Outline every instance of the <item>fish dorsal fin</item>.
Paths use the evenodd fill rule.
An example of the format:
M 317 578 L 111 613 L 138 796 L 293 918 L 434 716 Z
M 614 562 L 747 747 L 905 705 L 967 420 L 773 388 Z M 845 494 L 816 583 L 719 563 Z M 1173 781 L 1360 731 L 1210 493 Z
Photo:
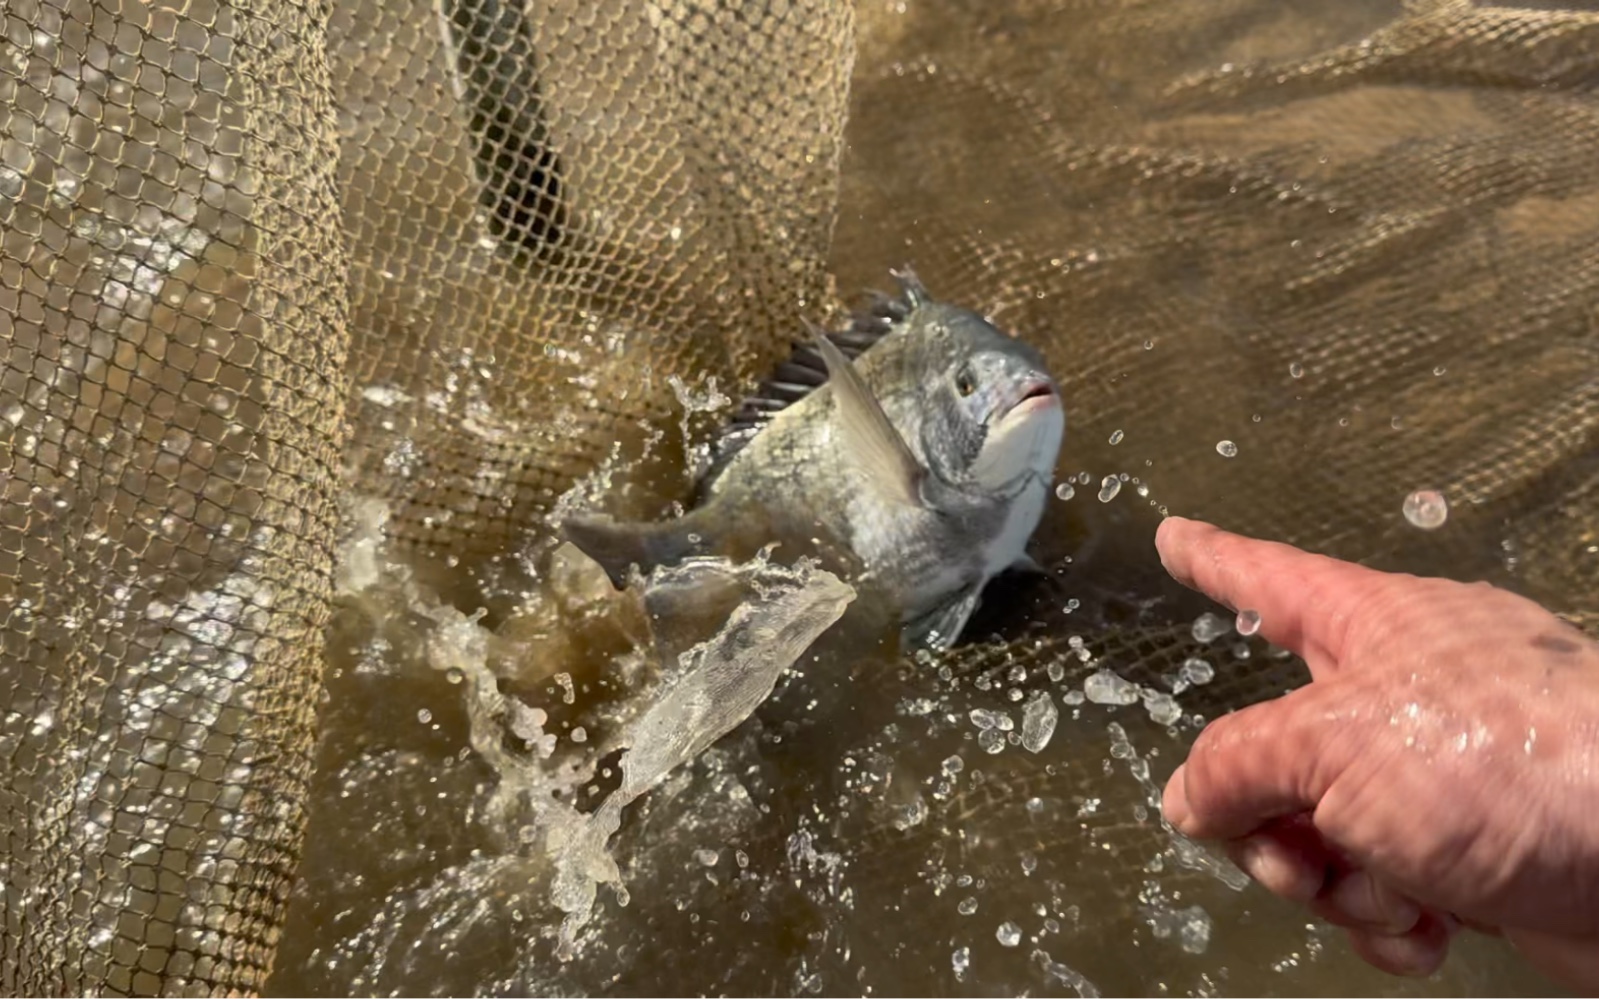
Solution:
M 884 411 L 880 403 L 846 356 L 819 330 L 814 343 L 827 365 L 837 416 L 837 431 L 845 450 L 865 475 L 870 485 L 887 499 L 907 506 L 922 507 L 921 488 L 926 473 Z
M 698 499 L 738 452 L 766 426 L 774 416 L 803 399 L 828 381 L 827 365 L 813 342 L 794 343 L 790 356 L 742 402 L 714 443 L 711 463 L 698 482 Z M 827 338 L 850 360 L 858 358 L 887 335 L 918 305 L 926 300 L 926 291 L 909 271 L 898 275 L 903 289 L 900 297 L 870 292 L 866 307 L 852 315 L 844 330 L 826 333 Z

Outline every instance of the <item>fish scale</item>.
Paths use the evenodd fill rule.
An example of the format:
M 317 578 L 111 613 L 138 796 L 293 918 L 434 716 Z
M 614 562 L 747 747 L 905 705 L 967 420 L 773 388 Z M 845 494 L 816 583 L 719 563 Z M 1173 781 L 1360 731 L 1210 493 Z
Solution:
M 934 301 L 912 273 L 904 271 L 899 298 L 879 297 L 845 329 L 803 344 L 741 405 L 714 446 L 712 463 L 696 487 L 695 507 L 679 519 L 651 524 L 622 524 L 591 513 L 567 519 L 562 531 L 622 585 L 634 565 L 643 571 L 694 556 L 748 557 L 772 542 L 780 554 L 807 552 L 823 537 L 848 548 L 871 582 L 899 609 L 904 641 L 913 646 L 945 647 L 957 640 L 988 581 L 1011 565 L 1027 562 L 1025 547 L 1040 520 L 1065 428 L 1060 393 L 1037 351 L 968 310 Z

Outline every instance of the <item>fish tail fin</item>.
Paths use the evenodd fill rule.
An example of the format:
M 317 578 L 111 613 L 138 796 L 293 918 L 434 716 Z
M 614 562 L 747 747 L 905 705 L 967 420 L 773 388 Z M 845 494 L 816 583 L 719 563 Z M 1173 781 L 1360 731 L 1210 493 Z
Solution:
M 620 523 L 606 516 L 580 515 L 565 519 L 559 527 L 562 535 L 601 566 L 618 589 L 625 586 L 630 569 L 635 564 L 646 574 L 657 566 L 674 564 L 695 555 L 708 553 L 712 548 L 710 536 L 698 522 L 701 518 L 692 514 L 681 519 L 658 523 Z

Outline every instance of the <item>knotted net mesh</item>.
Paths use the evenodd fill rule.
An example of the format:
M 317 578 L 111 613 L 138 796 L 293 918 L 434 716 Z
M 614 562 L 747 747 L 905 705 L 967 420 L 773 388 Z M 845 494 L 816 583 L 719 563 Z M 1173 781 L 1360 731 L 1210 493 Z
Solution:
M 244 993 L 275 992 L 658 991 L 1517 991 L 1492 949 L 1469 950 L 1434 982 L 1394 983 L 1362 970 L 1335 938 L 1250 889 L 1162 828 L 1147 796 L 1206 717 L 1285 690 L 1303 675 L 1259 645 L 1195 638 L 1188 622 L 1206 606 L 1163 583 L 1148 538 L 1163 509 L 1387 568 L 1495 580 L 1591 627 L 1599 618 L 1599 159 L 1599 12 L 1589 3 L 1014 0 L 1005 3 L 670 0 L 367 2 L 6 0 L 0 54 L 0 989 L 8 993 Z M 978 309 L 1041 348 L 1064 387 L 1069 425 L 1057 477 L 1076 489 L 1047 512 L 1034 553 L 1055 575 L 988 600 L 965 645 L 938 659 L 879 664 L 839 637 L 759 715 L 638 801 L 615 841 L 633 903 L 600 902 L 579 959 L 555 959 L 546 864 L 502 804 L 513 768 L 437 649 L 451 612 L 481 609 L 497 684 L 572 751 L 589 690 L 629 646 L 576 576 L 549 568 L 550 512 L 581 504 L 644 518 L 681 499 L 713 425 L 800 332 L 910 262 L 937 297 Z M 1059 730 L 1038 753 L 1014 741 L 1040 689 L 1059 702 Z M 1105 671 L 1144 689 L 1129 705 L 1065 698 Z M 1448 522 L 1421 531 L 1402 512 L 1415 489 L 1443 493 Z M 1195 658 L 1217 675 L 1210 685 L 1172 681 Z

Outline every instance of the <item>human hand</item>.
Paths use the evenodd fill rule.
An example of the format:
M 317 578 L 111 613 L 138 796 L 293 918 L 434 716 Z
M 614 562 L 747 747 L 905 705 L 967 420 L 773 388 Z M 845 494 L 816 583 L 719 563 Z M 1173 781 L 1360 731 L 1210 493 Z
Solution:
M 1259 612 L 1263 637 L 1304 657 L 1314 681 L 1280 698 L 1225 715 L 1208 725 L 1165 788 L 1163 811 L 1176 828 L 1193 837 L 1226 840 L 1236 863 L 1265 887 L 1348 929 L 1357 952 L 1374 965 L 1397 974 L 1429 974 L 1443 962 L 1452 933 L 1461 925 L 1503 934 L 1543 972 L 1578 990 L 1599 991 L 1599 645 L 1533 602 L 1492 586 L 1385 573 L 1232 534 L 1198 522 L 1169 517 L 1156 535 L 1162 562 L 1176 579 L 1234 609 Z

